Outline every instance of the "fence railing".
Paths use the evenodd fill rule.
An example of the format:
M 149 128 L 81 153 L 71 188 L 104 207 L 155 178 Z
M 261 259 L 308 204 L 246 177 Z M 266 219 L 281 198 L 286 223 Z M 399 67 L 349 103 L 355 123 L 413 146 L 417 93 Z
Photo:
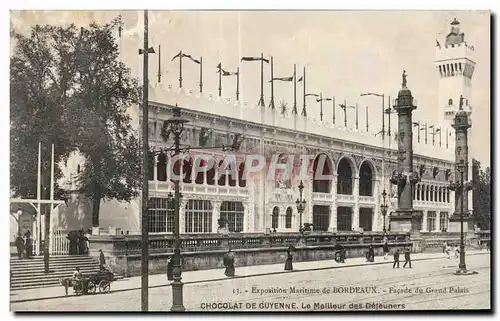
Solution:
M 68 255 L 69 251 L 69 239 L 67 239 L 68 231 L 62 230 L 58 230 L 60 231 L 55 231 L 51 233 L 49 246 L 50 250 L 50 255 Z
M 257 233 L 231 234 L 227 235 L 217 234 L 187 234 L 181 235 L 180 244 L 181 251 L 194 252 L 199 251 L 237 249 L 284 247 L 297 244 L 299 237 L 298 233 L 275 233 L 269 234 Z M 322 232 L 311 232 L 305 234 L 305 245 L 310 246 L 315 246 L 341 244 L 382 244 L 384 240 L 383 232 L 367 232 L 363 233 L 343 232 L 338 233 Z M 113 243 L 114 250 L 126 254 L 136 254 L 140 252 L 141 248 L 141 239 L 139 235 L 101 236 L 91 236 L 91 243 Z M 151 254 L 172 252 L 175 244 L 174 235 L 149 235 L 149 249 Z M 410 234 L 402 232 L 393 232 L 385 236 L 385 240 L 390 243 L 406 243 L 410 242 Z

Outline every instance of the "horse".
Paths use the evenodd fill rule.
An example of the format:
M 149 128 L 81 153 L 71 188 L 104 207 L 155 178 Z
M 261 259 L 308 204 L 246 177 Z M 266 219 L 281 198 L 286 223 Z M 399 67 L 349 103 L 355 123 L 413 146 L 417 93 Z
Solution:
M 65 289 L 65 293 L 67 297 L 68 295 L 68 288 L 74 286 L 74 282 L 72 278 L 59 278 L 59 282 Z

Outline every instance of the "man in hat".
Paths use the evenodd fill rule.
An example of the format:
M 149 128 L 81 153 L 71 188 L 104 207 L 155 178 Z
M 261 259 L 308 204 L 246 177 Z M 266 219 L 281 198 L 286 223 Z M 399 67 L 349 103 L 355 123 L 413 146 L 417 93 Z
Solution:
M 225 254 L 223 259 L 223 263 L 225 267 L 225 275 L 230 277 L 234 277 L 235 273 L 234 260 L 234 253 L 233 253 L 230 248 L 226 254 Z
M 407 264 L 409 264 L 409 268 L 411 268 L 411 263 L 410 252 L 409 248 L 406 248 L 404 254 L 405 260 L 405 264 L 404 262 L 403 268 L 405 268 Z
M 397 269 L 398 268 L 400 267 L 399 264 L 399 257 L 400 253 L 398 248 L 394 254 L 394 259 L 393 268 L 395 268 L 397 264 Z

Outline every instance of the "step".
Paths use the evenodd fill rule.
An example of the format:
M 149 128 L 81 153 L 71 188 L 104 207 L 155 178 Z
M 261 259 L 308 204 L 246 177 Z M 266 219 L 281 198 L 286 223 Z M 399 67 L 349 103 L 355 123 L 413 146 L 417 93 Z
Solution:
M 74 260 L 62 262 L 60 261 L 51 261 L 47 262 L 50 264 L 63 265 L 68 264 L 83 263 L 81 264 L 88 263 L 94 263 L 92 262 L 99 263 L 97 262 L 99 261 L 90 259 L 84 260 L 80 259 L 78 260 Z M 44 266 L 45 262 L 41 261 L 43 262 L 31 262 L 15 263 L 11 263 L 10 266 L 13 267 L 34 266 Z
M 69 262 L 62 263 L 58 262 L 48 262 L 49 266 L 66 266 L 75 267 L 79 265 L 88 265 L 95 264 L 99 265 L 99 262 L 91 260 L 87 261 L 83 261 Z M 34 268 L 39 268 L 43 269 L 45 265 L 46 264 L 42 263 L 40 264 L 31 264 L 15 265 L 11 265 L 10 268 L 13 269 Z
M 13 275 L 24 275 L 38 273 L 45 273 L 45 271 L 43 267 L 41 268 L 31 268 L 15 269 L 11 269 Z M 72 273 L 75 271 L 75 267 L 69 266 L 56 267 L 54 266 L 49 266 L 49 271 L 55 272 L 56 271 L 68 271 Z M 84 265 L 80 265 L 78 266 L 82 271 L 86 269 L 99 269 L 99 265 L 93 264 L 88 264 Z
M 57 277 L 65 277 L 74 275 L 72 270 L 67 270 L 65 271 L 53 271 L 47 274 L 43 272 L 41 272 L 30 274 L 13 274 L 13 275 L 11 279 L 14 280 L 22 280 L 46 278 Z M 100 270 L 97 268 L 89 268 L 85 269 L 80 269 L 85 278 L 88 275 L 92 275 L 98 272 Z
M 96 260 L 99 258 L 93 257 L 87 257 L 82 257 L 62 258 L 55 258 L 51 257 L 49 258 L 49 262 L 64 262 L 79 261 L 92 260 Z M 45 259 L 41 258 L 40 259 L 34 258 L 30 258 L 32 259 L 22 259 L 10 260 L 10 264 L 17 264 L 36 263 L 43 263 Z

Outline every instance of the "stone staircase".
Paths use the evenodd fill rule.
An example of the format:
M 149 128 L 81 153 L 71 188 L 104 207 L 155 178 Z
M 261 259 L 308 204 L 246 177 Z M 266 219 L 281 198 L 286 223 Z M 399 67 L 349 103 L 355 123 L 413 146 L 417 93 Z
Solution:
M 49 274 L 44 273 L 44 264 L 43 257 L 34 257 L 31 259 L 24 259 L 20 260 L 16 257 L 11 257 L 10 264 L 10 270 L 12 274 L 10 286 L 11 290 L 15 290 L 55 286 L 59 285 L 59 278 L 67 278 L 71 277 L 76 267 L 79 267 L 84 277 L 91 275 L 99 271 L 99 262 L 94 258 L 87 256 L 64 256 L 51 256 L 49 262 Z

